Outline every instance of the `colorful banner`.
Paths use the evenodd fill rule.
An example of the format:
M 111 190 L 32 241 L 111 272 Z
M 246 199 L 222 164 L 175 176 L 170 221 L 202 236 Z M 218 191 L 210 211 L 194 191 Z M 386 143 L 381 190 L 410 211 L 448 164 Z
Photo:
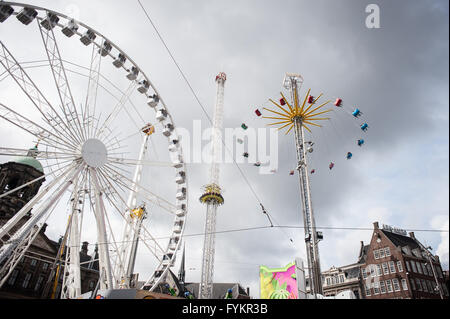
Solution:
M 296 277 L 296 271 L 295 263 L 289 263 L 286 267 L 282 268 L 273 268 L 271 269 L 264 266 L 260 266 L 260 299 L 298 299 L 298 293 Z

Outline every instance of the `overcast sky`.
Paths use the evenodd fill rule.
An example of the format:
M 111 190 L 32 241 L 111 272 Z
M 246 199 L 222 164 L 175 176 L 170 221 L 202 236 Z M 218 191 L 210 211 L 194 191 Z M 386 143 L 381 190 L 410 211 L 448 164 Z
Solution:
M 449 229 L 448 90 L 448 1 L 353 1 L 349 0 L 333 1 L 207 1 L 141 0 L 144 6 L 208 112 L 212 117 L 216 90 L 214 79 L 217 72 L 226 71 L 224 127 L 235 128 L 244 123 L 251 127 L 263 128 L 268 121 L 255 117 L 254 109 L 270 106 L 269 98 L 278 99 L 284 74 L 290 72 L 302 74 L 304 80 L 301 95 L 310 87 L 313 95 L 324 93 L 324 99 L 342 98 L 346 109 L 359 107 L 370 128 L 365 134 L 358 127 L 360 121 L 343 112 L 320 128 L 314 128 L 311 138 L 316 144 L 310 160 L 316 172 L 311 178 L 312 198 L 317 227 L 356 227 L 371 228 L 374 221 L 406 229 Z M 193 120 L 200 120 L 204 129 L 210 124 L 140 7 L 137 1 L 28 1 L 67 14 L 77 14 L 79 20 L 99 31 L 120 47 L 145 71 L 164 99 L 178 127 L 192 131 Z M 272 229 L 217 234 L 214 281 L 219 282 L 237 282 L 250 287 L 252 296 L 259 297 L 259 266 L 284 267 L 296 257 L 306 259 L 303 229 Z M 279 166 L 277 174 L 263 175 L 251 164 L 239 164 L 264 205 L 278 225 L 303 226 L 298 176 L 290 176 L 289 171 L 295 167 L 294 136 L 279 132 Z M 218 209 L 217 231 L 270 225 L 250 189 L 233 164 L 223 164 L 220 181 L 224 191 L 225 204 Z M 371 231 L 323 229 L 324 239 L 320 244 L 321 270 L 356 262 L 361 241 L 369 243 Z M 208 165 L 191 163 L 188 167 L 189 185 L 189 213 L 185 234 L 202 233 L 206 209 L 198 201 L 202 186 L 208 182 Z M 200 281 L 202 236 L 185 237 L 187 282 Z M 449 262 L 448 232 L 415 232 L 421 242 L 432 246 L 447 270 Z M 366 5 L 376 3 L 380 9 L 380 29 L 366 28 Z M 138 259 L 136 267 L 142 281 L 153 272 L 144 261 Z M 5 40 L 12 37 L 6 23 L 0 25 L 0 37 Z M 50 224 L 48 231 L 56 237 L 65 230 Z M 25 27 L 15 23 L 9 27 L 26 37 Z M 356 146 L 356 139 L 362 137 L 367 141 L 361 149 Z M 354 154 L 351 160 L 344 159 L 349 150 Z M 332 171 L 327 168 L 331 160 L 336 164 Z M 2 133 L 2 145 L 9 144 Z

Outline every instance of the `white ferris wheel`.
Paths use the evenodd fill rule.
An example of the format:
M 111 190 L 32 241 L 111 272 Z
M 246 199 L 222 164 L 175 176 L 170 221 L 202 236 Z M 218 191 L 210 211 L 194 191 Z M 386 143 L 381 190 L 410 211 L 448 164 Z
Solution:
M 44 175 L 9 191 L 11 193 L 45 179 L 37 194 L 0 229 L 0 238 L 10 238 L 0 246 L 0 286 L 5 282 L 46 221 L 52 216 L 66 213 L 67 224 L 61 225 L 61 232 L 67 233 L 64 276 L 61 298 L 72 298 L 80 295 L 80 242 L 89 231 L 97 233 L 94 237 L 98 245 L 100 289 L 130 288 L 139 245 L 147 259 L 146 270 L 150 274 L 141 288 L 151 290 L 158 286 L 174 264 L 186 223 L 187 205 L 187 190 L 186 169 L 179 135 L 167 106 L 149 78 L 133 60 L 113 42 L 92 28 L 77 20 L 49 9 L 18 3 L 0 2 L 0 122 L 12 136 L 23 136 L 38 144 L 38 148 L 29 150 L 27 146 L 8 145 L 9 140 L 5 135 L 0 139 L 0 154 L 4 157 L 31 156 L 43 162 Z M 20 220 L 31 211 L 31 217 L 22 226 Z

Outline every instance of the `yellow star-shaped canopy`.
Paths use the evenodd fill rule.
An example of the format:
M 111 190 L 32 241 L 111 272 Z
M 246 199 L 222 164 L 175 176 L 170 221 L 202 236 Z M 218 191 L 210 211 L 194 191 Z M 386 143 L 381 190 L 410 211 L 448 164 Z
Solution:
M 273 110 L 268 109 L 264 107 L 264 109 L 277 115 L 281 117 L 268 117 L 264 116 L 262 117 L 281 121 L 268 124 L 269 125 L 279 125 L 278 130 L 288 127 L 286 134 L 288 134 L 294 126 L 294 122 L 295 118 L 300 118 L 302 126 L 310 132 L 312 132 L 308 126 L 309 125 L 321 127 L 322 126 L 314 122 L 318 121 L 331 119 L 329 118 L 320 118 L 315 116 L 332 111 L 332 109 L 322 110 L 320 109 L 331 101 L 327 101 L 319 106 L 313 108 L 313 106 L 318 100 L 322 95 L 321 93 L 316 99 L 310 103 L 307 103 L 307 100 L 310 93 L 310 88 L 305 97 L 301 106 L 299 105 L 297 93 L 295 90 L 294 95 L 294 106 L 291 106 L 288 101 L 280 91 L 280 93 L 283 99 L 286 103 L 289 109 L 283 107 L 271 99 L 268 100 L 273 103 L 281 112 Z

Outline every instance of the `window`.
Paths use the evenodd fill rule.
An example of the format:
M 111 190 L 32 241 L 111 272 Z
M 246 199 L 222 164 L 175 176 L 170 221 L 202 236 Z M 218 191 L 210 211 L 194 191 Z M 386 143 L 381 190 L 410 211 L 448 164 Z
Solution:
M 391 291 L 392 293 L 393 291 L 391 280 L 386 280 L 386 284 L 387 290 L 390 294 Z
M 408 260 L 405 261 L 407 271 L 410 272 L 411 271 L 410 264 Z
M 429 263 L 427 263 L 427 266 L 428 272 L 430 276 L 434 276 L 433 273 L 432 269 Z
M 40 287 L 41 289 L 42 283 L 44 280 L 44 276 L 39 276 L 38 280 L 37 281 L 34 289 L 35 291 L 39 291 Z
M 335 283 L 335 277 L 333 277 L 335 276 L 331 277 L 331 284 L 334 285 Z
M 420 280 L 416 278 L 416 282 L 417 288 L 418 291 L 422 291 L 422 287 L 421 282 Z
M 371 296 L 371 292 L 370 285 L 364 285 L 365 289 L 365 292 L 366 296 Z
M 414 261 L 412 259 L 411 261 L 411 265 L 414 273 L 417 273 L 416 265 Z
M 405 291 L 409 290 L 408 289 L 407 280 L 405 279 L 401 279 L 402 289 Z
M 42 268 L 43 271 L 46 271 L 48 269 L 48 265 L 50 264 L 46 263 L 43 263 Z
M 380 258 L 384 258 L 385 257 L 385 253 L 384 249 L 380 249 L 379 252 L 379 256 Z
M 387 257 L 391 256 L 390 249 L 389 247 L 385 247 L 384 249 L 386 257 Z
M 386 292 L 386 288 L 385 283 L 384 281 L 380 281 L 380 288 L 381 294 L 385 294 Z
M 381 266 L 380 264 L 375 265 L 377 266 L 377 276 L 381 276 L 382 275 L 382 271 Z
M 424 279 L 421 279 L 421 280 L 423 291 L 428 292 L 428 288 L 426 283 Z
M 345 280 L 344 275 L 340 275 L 339 277 L 340 279 L 340 283 L 344 283 Z
M 22 286 L 23 288 L 27 288 L 31 279 L 32 275 L 32 273 L 27 273 L 23 282 Z
M 397 264 L 398 272 L 403 272 L 403 268 L 402 263 L 401 261 L 397 261 Z
M 442 287 L 442 288 L 445 296 L 449 296 L 449 293 L 446 285 L 445 284 L 440 286 Z
M 371 277 L 375 277 L 375 266 L 371 264 L 370 266 L 369 264 L 370 273 Z
M 379 250 L 374 250 L 373 253 L 374 253 L 374 257 L 376 260 L 379 259 Z
M 428 291 L 431 293 L 435 293 L 434 289 L 433 284 L 431 281 L 427 280 L 426 281 L 428 287 Z
M 331 283 L 331 280 L 328 276 L 326 279 L 327 286 L 328 285 L 332 284 Z
M 394 261 L 389 261 L 389 265 L 390 273 L 394 273 L 396 272 L 395 268 L 395 264 Z
M 439 266 L 435 266 L 435 268 L 439 278 L 442 279 L 443 279 L 443 276 L 441 268 Z
M 416 261 L 416 264 L 418 273 L 423 274 L 422 269 L 420 263 Z
M 95 284 L 95 281 L 90 281 L 89 284 L 89 289 L 93 289 Z
M 363 279 L 365 279 L 369 276 L 367 276 L 366 268 L 362 268 L 362 273 Z
M 393 286 L 395 291 L 400 291 L 400 287 L 399 282 L 397 278 L 393 278 L 392 281 Z
M 410 282 L 410 284 L 412 288 L 412 290 L 416 290 L 415 282 L 414 279 L 411 279 Z
M 15 284 L 19 271 L 15 269 L 10 276 L 10 278 L 8 280 L 8 284 L 12 286 L 13 285 Z
M 35 259 L 31 259 L 30 264 L 30 266 L 35 267 L 37 263 L 37 260 Z
M 389 274 L 389 271 L 388 264 L 389 263 L 386 262 L 382 263 L 383 271 L 383 272 L 385 275 Z
M 374 281 L 373 287 L 374 291 L 374 295 L 378 295 L 380 292 L 380 284 L 377 280 L 375 283 Z
M 430 276 L 432 275 L 428 273 L 428 270 L 425 263 L 420 264 L 422 265 L 423 273 Z

